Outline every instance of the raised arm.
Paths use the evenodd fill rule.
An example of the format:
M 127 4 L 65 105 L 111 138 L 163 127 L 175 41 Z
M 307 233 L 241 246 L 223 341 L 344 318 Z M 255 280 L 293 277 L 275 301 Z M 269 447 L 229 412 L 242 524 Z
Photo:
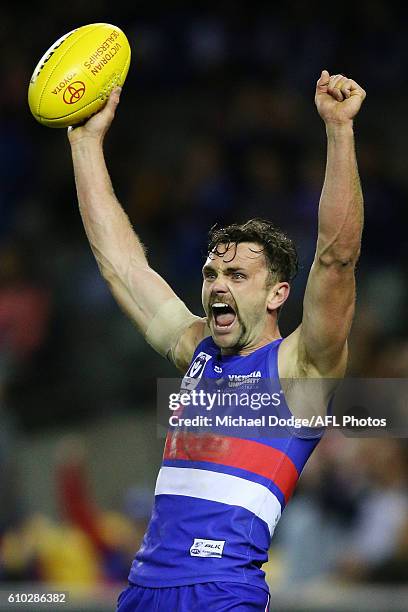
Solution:
M 187 366 L 196 346 L 204 335 L 205 321 L 192 314 L 167 283 L 149 266 L 144 249 L 125 212 L 116 198 L 106 166 L 103 151 L 103 141 L 113 119 L 119 101 L 120 89 L 116 88 L 112 93 L 106 106 L 83 126 L 69 129 L 68 136 L 70 141 L 80 212 L 89 242 L 101 272 L 119 304 L 153 348 L 170 359 L 182 370 Z
M 315 100 L 318 111 L 325 123 L 327 138 L 327 158 L 325 178 L 319 206 L 317 248 L 309 276 L 304 298 L 302 323 L 288 343 L 289 347 L 297 352 L 298 371 L 305 376 L 313 375 L 336 378 L 344 374 L 347 360 L 347 339 L 353 318 L 355 301 L 355 266 L 359 256 L 363 222 L 363 198 L 359 178 L 354 145 L 353 121 L 365 97 L 365 92 L 356 82 L 341 75 L 330 76 L 327 71 L 323 71 L 317 83 Z
M 306 363 L 314 366 L 320 375 L 335 376 L 344 374 L 347 355 L 347 339 L 354 314 L 355 296 L 355 266 L 359 256 L 363 222 L 363 198 L 359 178 L 354 144 L 353 121 L 366 95 L 364 91 L 356 82 L 341 75 L 329 76 L 328 71 L 323 71 L 317 84 L 315 100 L 318 111 L 325 123 L 327 136 L 327 158 L 325 178 L 319 206 L 318 235 L 316 252 L 306 288 L 300 338 L 300 347 Z

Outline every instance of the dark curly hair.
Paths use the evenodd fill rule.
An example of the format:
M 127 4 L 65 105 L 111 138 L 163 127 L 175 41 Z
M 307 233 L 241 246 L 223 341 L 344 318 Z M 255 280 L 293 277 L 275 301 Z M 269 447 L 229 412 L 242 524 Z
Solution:
M 289 282 L 296 276 L 298 269 L 298 258 L 295 246 L 292 240 L 281 230 L 268 221 L 260 218 L 255 218 L 249 220 L 242 224 L 234 224 L 224 227 L 218 227 L 215 225 L 210 229 L 208 239 L 208 254 L 214 253 L 221 256 L 224 252 L 218 250 L 219 245 L 224 244 L 228 250 L 230 243 L 235 243 L 235 250 L 237 244 L 244 242 L 254 242 L 259 244 L 263 247 L 258 252 L 264 252 L 273 281 L 283 282 L 285 281 Z

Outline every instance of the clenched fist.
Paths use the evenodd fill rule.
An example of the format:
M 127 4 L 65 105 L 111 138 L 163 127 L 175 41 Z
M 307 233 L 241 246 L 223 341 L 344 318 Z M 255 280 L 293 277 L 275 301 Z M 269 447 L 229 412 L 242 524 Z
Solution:
M 316 86 L 315 102 L 319 114 L 326 124 L 343 124 L 350 123 L 357 114 L 366 95 L 366 93 L 355 81 L 340 74 L 331 76 L 327 70 L 323 70 Z

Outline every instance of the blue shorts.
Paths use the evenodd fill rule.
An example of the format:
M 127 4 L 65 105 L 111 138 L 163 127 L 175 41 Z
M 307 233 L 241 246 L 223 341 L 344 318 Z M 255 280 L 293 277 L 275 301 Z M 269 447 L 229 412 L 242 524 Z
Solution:
M 119 594 L 117 612 L 242 612 L 269 612 L 269 594 L 261 588 L 240 583 L 210 582 L 184 586 L 155 588 L 132 585 Z

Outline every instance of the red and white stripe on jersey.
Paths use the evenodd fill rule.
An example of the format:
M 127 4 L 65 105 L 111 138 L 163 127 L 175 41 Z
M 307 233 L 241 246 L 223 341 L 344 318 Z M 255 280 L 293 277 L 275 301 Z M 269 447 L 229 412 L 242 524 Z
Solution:
M 290 497 L 297 482 L 299 475 L 295 465 L 288 455 L 282 451 L 257 441 L 227 436 L 212 434 L 199 434 L 181 431 L 168 432 L 164 453 L 164 460 L 170 459 L 210 462 L 244 470 L 257 474 L 272 481 L 283 494 L 286 502 Z

